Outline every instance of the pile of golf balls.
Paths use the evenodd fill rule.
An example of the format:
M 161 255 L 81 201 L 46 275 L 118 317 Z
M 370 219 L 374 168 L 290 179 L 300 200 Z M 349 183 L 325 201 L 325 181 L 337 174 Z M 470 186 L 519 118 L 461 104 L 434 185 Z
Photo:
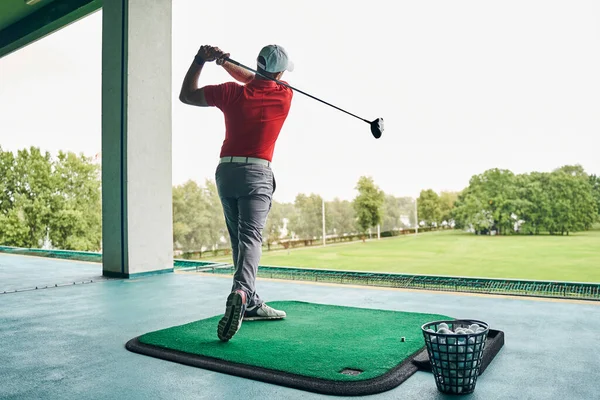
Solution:
M 487 329 L 476 324 L 472 324 L 467 327 L 457 327 L 453 332 L 446 323 L 440 323 L 437 327 L 437 332 L 430 328 L 425 331 L 432 333 L 436 333 L 448 335 L 457 335 L 455 337 L 449 336 L 430 336 L 432 355 L 432 362 L 438 371 L 438 380 L 446 392 L 462 393 L 464 387 L 468 387 L 474 384 L 476 377 L 476 373 L 480 358 L 479 352 L 483 350 L 483 336 L 468 336 L 481 333 Z

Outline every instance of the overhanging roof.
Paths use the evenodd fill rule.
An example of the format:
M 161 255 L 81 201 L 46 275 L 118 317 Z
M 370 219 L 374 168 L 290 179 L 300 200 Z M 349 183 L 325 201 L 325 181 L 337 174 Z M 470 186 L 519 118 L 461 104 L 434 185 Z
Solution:
M 0 0 L 0 58 L 50 34 L 79 19 L 101 8 L 103 0 Z

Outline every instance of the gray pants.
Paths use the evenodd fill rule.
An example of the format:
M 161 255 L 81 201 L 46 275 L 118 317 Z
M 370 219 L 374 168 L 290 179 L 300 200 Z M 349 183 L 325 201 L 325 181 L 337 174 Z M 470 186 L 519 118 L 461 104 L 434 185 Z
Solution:
M 270 167 L 258 164 L 240 163 L 221 163 L 216 170 L 216 184 L 223 208 L 231 243 L 235 270 L 233 286 L 232 290 L 243 290 L 247 296 L 247 307 L 263 304 L 256 291 L 255 280 L 262 251 L 262 233 L 272 202 L 272 197 L 276 187 L 274 176 Z

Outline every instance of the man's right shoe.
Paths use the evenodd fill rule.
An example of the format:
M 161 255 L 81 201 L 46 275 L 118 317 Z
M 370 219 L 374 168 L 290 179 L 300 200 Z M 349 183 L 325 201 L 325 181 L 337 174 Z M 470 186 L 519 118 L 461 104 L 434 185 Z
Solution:
M 240 290 L 236 290 L 229 295 L 227 299 L 225 313 L 218 325 L 217 333 L 220 340 L 226 342 L 231 339 L 240 328 L 242 324 L 246 306 L 246 293 Z

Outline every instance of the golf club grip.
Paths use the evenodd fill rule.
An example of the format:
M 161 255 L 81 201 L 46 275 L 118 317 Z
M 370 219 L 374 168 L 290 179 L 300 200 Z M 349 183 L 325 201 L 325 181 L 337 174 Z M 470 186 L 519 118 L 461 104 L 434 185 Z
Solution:
M 225 57 L 224 60 L 233 64 L 240 67 L 250 71 L 262 77 L 276 82 L 281 85 L 285 86 L 293 90 L 303 94 L 313 99 L 323 103 L 340 111 L 341 111 L 370 124 L 371 122 L 356 115 L 327 102 L 305 92 L 273 78 L 266 76 L 257 71 L 238 62 L 230 58 Z

